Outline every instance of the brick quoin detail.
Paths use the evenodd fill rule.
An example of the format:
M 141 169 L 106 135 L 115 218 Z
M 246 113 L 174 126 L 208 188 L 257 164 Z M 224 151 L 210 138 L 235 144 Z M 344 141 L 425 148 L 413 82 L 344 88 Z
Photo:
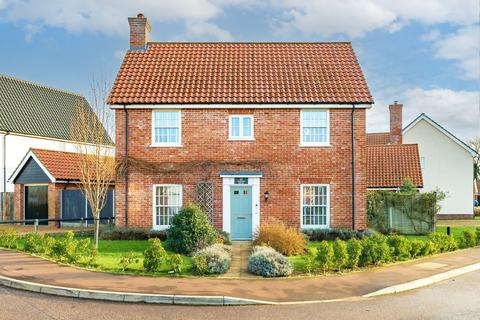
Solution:
M 152 228 L 152 184 L 183 184 L 183 205 L 195 200 L 195 184 L 200 181 L 210 181 L 214 183 L 214 226 L 222 229 L 222 179 L 218 174 L 223 170 L 262 170 L 263 176 L 260 180 L 260 206 L 261 224 L 276 218 L 292 226 L 300 227 L 300 185 L 308 183 L 330 184 L 330 226 L 352 228 L 351 149 L 351 109 L 330 109 L 330 147 L 300 147 L 300 109 L 182 109 L 182 148 L 165 148 L 151 147 L 151 131 L 152 109 L 130 109 L 129 113 L 129 158 L 132 162 L 129 166 L 129 227 Z M 365 109 L 355 109 L 356 229 L 366 229 L 366 154 Z M 228 114 L 250 114 L 254 116 L 254 141 L 228 141 Z M 123 175 L 116 178 L 115 203 L 116 224 L 122 226 L 125 222 L 125 181 Z M 122 163 L 125 158 L 125 111 L 116 110 L 117 162 Z M 152 170 L 149 164 L 171 163 L 184 166 L 181 171 L 172 173 Z M 263 198 L 264 191 L 269 191 L 270 197 L 267 202 Z

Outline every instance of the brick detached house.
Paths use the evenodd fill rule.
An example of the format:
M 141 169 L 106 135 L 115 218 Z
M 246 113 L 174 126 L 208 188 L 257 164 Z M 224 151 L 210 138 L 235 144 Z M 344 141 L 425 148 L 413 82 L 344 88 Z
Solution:
M 365 113 L 373 101 L 363 74 L 350 43 L 162 43 L 149 41 L 150 26 L 147 18 L 140 14 L 130 20 L 130 49 L 126 54 L 110 94 L 109 103 L 116 112 L 116 154 L 119 167 L 123 168 L 116 180 L 115 204 L 117 224 L 156 229 L 167 228 L 180 207 L 190 202 L 197 202 L 210 217 L 215 227 L 230 233 L 233 239 L 250 239 L 260 224 L 276 220 L 301 228 L 318 228 L 339 227 L 361 229 L 366 228 L 366 142 Z

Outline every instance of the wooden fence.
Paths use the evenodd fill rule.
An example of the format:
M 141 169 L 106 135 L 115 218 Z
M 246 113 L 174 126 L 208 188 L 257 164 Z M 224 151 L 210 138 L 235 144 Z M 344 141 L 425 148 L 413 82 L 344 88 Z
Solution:
M 12 220 L 14 216 L 14 193 L 12 192 L 0 192 L 0 210 L 3 212 L 0 212 L 2 220 Z

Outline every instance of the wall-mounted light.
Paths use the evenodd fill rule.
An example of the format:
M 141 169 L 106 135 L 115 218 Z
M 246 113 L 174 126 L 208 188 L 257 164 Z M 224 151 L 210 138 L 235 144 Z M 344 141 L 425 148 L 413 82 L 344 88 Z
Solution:
M 270 196 L 269 191 L 267 191 L 264 193 L 264 198 L 266 202 L 268 200 Z

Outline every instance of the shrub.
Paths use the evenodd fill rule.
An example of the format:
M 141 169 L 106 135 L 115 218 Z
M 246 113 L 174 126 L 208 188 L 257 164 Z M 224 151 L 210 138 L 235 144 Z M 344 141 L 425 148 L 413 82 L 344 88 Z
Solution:
M 362 242 L 363 248 L 362 253 L 360 257 L 359 264 L 361 266 L 366 266 L 372 264 L 378 264 L 391 261 L 391 249 L 389 245 L 385 236 L 381 235 L 375 235 L 375 236 L 367 238 Z
M 315 270 L 317 266 L 316 261 L 315 252 L 313 249 L 309 248 L 308 247 L 306 255 L 304 256 L 305 270 L 308 273 L 310 273 Z
M 222 274 L 228 271 L 231 263 L 231 253 L 230 248 L 224 245 L 220 244 L 215 244 L 206 248 L 199 250 L 194 254 L 192 259 L 193 267 L 196 273 L 201 274 Z
M 474 216 L 480 216 L 480 206 L 476 206 L 478 207 L 474 207 Z
M 435 254 L 438 252 L 438 248 L 435 242 L 431 240 L 428 240 L 424 242 L 424 245 L 422 249 L 421 254 L 423 256 L 434 254 Z
M 333 260 L 334 268 L 338 270 L 338 271 L 342 271 L 344 267 L 348 264 L 348 259 L 349 261 L 347 246 L 344 240 L 337 239 L 333 244 L 334 255 Z
M 125 271 L 128 267 L 130 265 L 133 263 L 137 263 L 139 262 L 139 258 L 136 256 L 134 252 L 131 251 L 127 253 L 123 253 L 119 259 L 119 264 L 121 268 L 122 271 Z
M 18 233 L 16 229 L 12 228 L 8 228 L 4 230 L 0 230 L 0 246 L 3 247 L 15 249 L 17 246 Z
M 399 261 L 407 260 L 411 257 L 410 250 L 411 250 L 411 246 L 410 241 L 406 238 L 401 236 L 395 235 L 392 235 L 388 236 L 388 241 L 389 245 L 392 249 L 392 257 L 396 260 L 401 260 Z
M 230 239 L 230 236 L 228 232 L 222 231 L 217 230 L 216 241 L 216 243 L 218 243 L 226 245 L 231 245 L 232 243 Z
M 41 252 L 45 250 L 43 248 L 45 244 L 45 238 L 44 234 L 36 233 L 29 233 L 25 235 L 24 239 L 25 239 L 24 247 L 24 251 L 38 254 L 43 253 Z
M 51 254 L 55 259 L 63 262 L 72 263 L 77 261 L 76 252 L 76 242 L 74 238 L 74 233 L 71 231 L 67 231 L 63 238 L 55 239 L 52 245 Z
M 280 222 L 270 223 L 261 225 L 255 237 L 254 242 L 255 245 L 265 245 L 273 248 L 277 251 L 287 256 L 304 253 L 307 243 L 306 237 L 297 229 L 287 226 Z
M 166 257 L 166 252 L 162 245 L 161 241 L 156 238 L 152 238 L 148 240 L 148 245 L 147 249 L 143 252 L 144 260 L 143 262 L 144 268 L 147 272 L 154 272 L 159 270 Z
M 105 240 L 147 240 L 151 238 L 157 238 L 162 241 L 166 241 L 166 231 L 163 230 L 161 231 L 152 230 L 136 228 L 124 227 L 119 228 L 118 226 L 113 228 L 109 228 L 102 231 L 100 237 Z
M 358 267 L 359 261 L 362 251 L 363 248 L 362 241 L 355 238 L 351 238 L 353 239 L 348 240 L 347 244 L 348 258 L 348 267 L 352 268 L 354 269 Z
M 426 242 L 416 239 L 414 239 L 410 241 L 410 256 L 413 258 L 415 258 L 423 255 L 424 249 L 425 245 L 426 247 Z
M 216 238 L 217 232 L 210 223 L 208 218 L 197 205 L 190 204 L 181 209 L 179 213 L 173 216 L 172 223 L 167 232 L 166 247 L 177 253 L 181 253 L 188 254 L 204 248 L 214 243 Z
M 175 273 L 181 273 L 181 272 L 183 268 L 183 259 L 181 255 L 179 254 L 172 254 L 168 257 L 168 261 L 171 272 L 172 271 Z
M 429 236 L 430 240 L 434 242 L 436 246 L 437 250 L 437 252 L 441 253 L 455 250 L 458 246 L 458 244 L 452 235 L 448 236 L 448 235 L 444 233 L 440 233 L 436 232 L 437 233 L 433 233 Z
M 248 268 L 249 272 L 266 277 L 277 277 L 286 276 L 290 275 L 293 271 L 293 267 L 286 257 L 281 254 L 274 249 L 270 247 L 262 246 L 255 246 L 253 251 L 248 260 Z
M 93 264 L 97 256 L 97 249 L 93 245 L 89 239 L 75 240 L 73 231 L 67 231 L 63 238 L 54 239 L 54 238 L 46 236 L 44 239 L 44 243 L 43 248 L 45 248 L 45 254 L 46 254 L 59 261 L 72 264 L 79 263 L 85 263 L 89 265 Z
M 308 236 L 309 241 L 322 241 L 324 240 L 329 241 L 337 239 L 337 238 L 345 241 L 353 238 L 362 239 L 374 235 L 374 233 L 370 230 L 361 230 L 339 229 L 305 229 L 301 231 Z
M 82 239 L 78 241 L 77 240 L 75 252 L 76 250 L 76 261 L 74 262 L 82 262 L 87 264 L 88 265 L 93 265 L 95 262 L 98 252 L 97 248 L 92 244 L 90 238 L 85 238 L 87 239 Z
M 477 244 L 480 244 L 480 227 L 476 227 L 475 231 L 477 240 Z
M 325 273 L 333 267 L 334 259 L 334 250 L 332 244 L 329 242 L 324 240 L 320 244 L 317 250 L 317 254 L 316 258 L 319 268 Z
M 463 247 L 467 248 L 468 247 L 475 247 L 477 244 L 477 237 L 475 231 L 471 230 L 464 230 L 462 233 L 463 238 L 462 236 Z

